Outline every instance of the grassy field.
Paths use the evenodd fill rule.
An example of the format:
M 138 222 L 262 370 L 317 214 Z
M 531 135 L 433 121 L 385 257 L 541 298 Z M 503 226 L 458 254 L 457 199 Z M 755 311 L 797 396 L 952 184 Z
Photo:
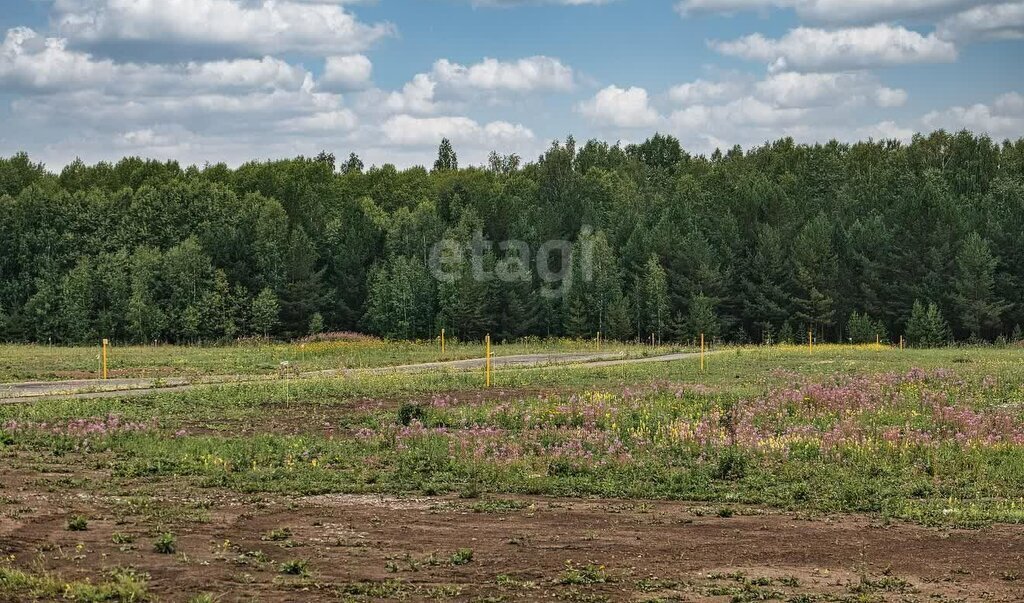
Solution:
M 174 566 L 199 558 L 217 564 L 217 546 L 186 537 L 235 507 L 257 517 L 268 501 L 301 509 L 317 496 L 383 494 L 399 497 L 420 496 L 486 513 L 529 513 L 539 495 L 553 500 L 686 501 L 698 516 L 710 514 L 723 521 L 734 515 L 787 512 L 814 518 L 849 513 L 947 530 L 1024 523 L 1024 356 L 1019 349 L 906 350 L 821 346 L 810 355 L 805 348 L 728 349 L 709 356 L 707 373 L 699 373 L 697 360 L 600 368 L 583 365 L 497 371 L 494 389 L 482 390 L 478 373 L 397 374 L 216 386 L 128 399 L 54 400 L 0 406 L 0 461 L 5 475 L 0 506 L 5 521 L 19 523 L 13 560 L 0 568 L 0 593 L 13 597 L 43 593 L 91 576 L 91 588 L 147 588 L 158 593 L 170 584 L 158 540 L 179 541 Z M 314 591 L 326 597 L 437 596 L 424 590 L 386 591 L 386 577 L 372 583 L 385 590 L 362 593 L 349 576 L 328 578 L 310 551 L 282 549 L 280 563 L 266 563 L 249 589 L 271 601 L 298 584 L 330 583 Z M 90 562 L 81 562 L 40 551 L 40 539 L 57 538 L 56 546 L 74 548 L 77 520 L 105 544 L 92 544 Z M 358 358 L 335 356 L 323 363 L 404 363 L 431 356 L 427 347 L 409 344 L 391 352 L 375 349 Z M 219 349 L 196 351 L 189 366 L 213 373 L 260 369 L 232 352 L 221 365 L 213 360 Z M 562 586 L 608 594 L 584 563 Z M 112 569 L 104 554 L 149 562 L 150 582 L 120 565 Z M 470 593 L 491 595 L 501 578 L 464 577 Z M 449 569 L 472 563 L 472 552 L 453 550 L 441 565 Z M 272 544 L 292 540 L 290 533 L 259 536 Z M 237 540 L 223 525 L 210 538 Z M 122 533 L 147 545 L 115 544 Z M 51 522 L 44 538 L 31 530 Z M 389 516 L 386 507 L 366 521 Z M 479 352 L 467 346 L 452 354 Z
M 392 342 L 366 337 L 347 341 L 323 341 L 304 343 L 252 343 L 218 346 L 111 346 L 108 350 L 109 377 L 196 377 L 218 375 L 271 375 L 279 371 L 282 361 L 297 371 L 379 367 L 484 357 L 483 342 L 463 343 L 449 340 L 444 355 L 440 353 L 438 342 Z M 101 346 L 82 347 L 0 344 L 0 383 L 38 380 L 42 381 L 97 378 L 101 370 Z M 544 352 L 597 352 L 597 341 L 563 340 L 547 340 L 497 344 L 491 348 L 495 357 Z M 633 355 L 666 353 L 674 348 L 667 346 L 651 347 L 602 342 L 601 352 L 621 352 Z

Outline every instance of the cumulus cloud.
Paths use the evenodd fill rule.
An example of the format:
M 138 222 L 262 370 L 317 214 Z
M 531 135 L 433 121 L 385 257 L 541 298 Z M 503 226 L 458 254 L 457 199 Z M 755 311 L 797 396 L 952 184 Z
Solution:
M 387 23 L 365 24 L 339 4 L 265 0 L 257 1 L 233 0 L 59 0 L 54 5 L 56 26 L 61 35 L 79 43 L 121 42 L 166 43 L 231 47 L 239 52 L 262 54 L 294 51 L 325 55 L 357 52 L 394 33 L 394 27 Z
M 921 119 L 924 127 L 931 130 L 940 128 L 952 131 L 966 129 L 979 133 L 985 133 L 996 139 L 1014 139 L 1024 135 L 1024 96 L 1018 93 L 1009 93 L 997 97 L 992 104 L 979 103 L 968 106 L 954 106 L 942 111 L 935 111 L 927 114 Z
M 387 140 L 393 144 L 409 146 L 426 145 L 435 145 L 443 138 L 448 138 L 457 143 L 461 142 L 479 145 L 498 145 L 533 139 L 534 133 L 524 126 L 503 121 L 495 121 L 483 125 L 470 118 L 461 116 L 419 117 L 408 115 L 397 115 L 386 121 L 381 129 Z
M 779 39 L 767 38 L 760 34 L 753 34 L 731 41 L 714 41 L 709 44 L 721 54 L 768 63 L 772 71 L 796 70 L 801 71 L 832 71 L 852 69 L 862 69 L 918 63 L 950 62 L 956 59 L 957 51 L 954 45 L 931 34 L 925 36 L 902 27 L 884 24 L 875 26 L 829 30 L 802 27 L 792 30 Z
M 733 13 L 742 11 L 776 9 L 794 9 L 801 18 L 820 22 L 836 24 L 864 24 L 910 18 L 928 21 L 934 21 L 948 14 L 983 4 L 996 4 L 991 0 L 845 0 L 682 0 L 676 3 L 676 10 L 684 16 L 711 13 Z
M 971 41 L 979 39 L 1024 39 L 1024 2 L 1008 2 L 978 6 L 944 19 L 938 24 L 937 33 L 941 38 L 959 41 Z
M 659 119 L 659 114 L 651 107 L 648 93 L 644 88 L 636 87 L 625 89 L 613 85 L 600 90 L 593 98 L 578 104 L 578 111 L 595 123 L 623 128 L 636 128 L 653 126 Z
M 321 81 L 328 85 L 342 89 L 353 90 L 367 87 L 370 83 L 372 72 L 372 62 L 365 55 L 357 54 L 356 55 L 336 56 L 326 57 Z
M 674 86 L 669 90 L 668 95 L 671 100 L 679 104 L 687 105 L 719 101 L 739 95 L 745 87 L 743 83 L 735 81 L 711 81 L 699 79 L 694 81 Z
M 545 92 L 565 92 L 573 89 L 575 85 L 573 70 L 556 59 L 544 56 L 535 56 L 508 62 L 487 58 L 478 63 L 466 66 L 444 59 L 436 61 L 429 72 L 417 74 L 398 91 L 391 92 L 383 100 L 370 95 L 370 102 L 393 113 L 429 114 L 457 107 L 471 100 L 481 100 L 491 104 L 498 104 L 509 101 L 510 95 L 523 95 Z
M 504 62 L 491 58 L 485 58 L 482 62 L 468 66 L 461 65 L 444 59 L 438 60 L 434 65 L 431 75 L 436 81 L 455 89 L 471 89 L 491 91 L 533 92 L 546 90 L 557 91 L 567 91 L 572 89 L 574 85 L 573 70 L 556 59 L 544 56 L 534 56 L 510 62 Z
M 87 53 L 68 49 L 67 40 L 60 38 L 45 38 L 30 29 L 22 27 L 9 30 L 0 46 L 0 82 L 6 87 L 27 92 L 48 92 L 102 88 L 109 92 L 122 94 L 157 93 L 164 95 L 193 94 L 199 91 L 262 89 L 296 89 L 312 86 L 312 75 L 304 69 L 272 57 L 183 63 L 172 65 L 116 63 L 108 59 L 97 59 Z
M 882 107 L 893 107 L 902 105 L 907 100 L 907 94 L 904 90 L 890 88 L 880 85 L 875 77 L 865 72 L 811 73 L 784 72 L 770 75 L 755 86 L 758 97 L 782 107 L 800 107 L 857 105 L 869 102 Z
M 524 6 L 529 5 L 539 5 L 543 4 L 573 6 L 588 6 L 608 4 L 617 0 L 468 0 L 472 5 L 483 7 L 492 7 L 507 8 Z

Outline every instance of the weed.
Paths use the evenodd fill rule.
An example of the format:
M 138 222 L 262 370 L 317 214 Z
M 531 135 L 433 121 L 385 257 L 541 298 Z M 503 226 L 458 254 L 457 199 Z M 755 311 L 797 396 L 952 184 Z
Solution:
M 157 553 L 164 554 L 173 554 L 176 550 L 176 538 L 172 533 L 166 532 L 159 535 L 154 542 L 154 549 Z
M 450 556 L 450 563 L 454 566 L 464 565 L 470 563 L 473 559 L 473 550 L 468 548 L 460 548 Z
M 87 517 L 80 515 L 74 515 L 68 519 L 66 527 L 68 531 L 83 531 L 87 530 L 88 522 Z
M 571 561 L 567 561 L 564 569 L 557 581 L 558 584 L 573 585 L 585 585 L 603 583 L 608 582 L 608 577 L 604 566 L 597 565 L 590 563 L 583 565 L 576 564 Z
M 298 559 L 294 559 L 283 562 L 279 567 L 280 573 L 290 575 L 307 576 L 309 573 L 309 564 L 308 560 Z

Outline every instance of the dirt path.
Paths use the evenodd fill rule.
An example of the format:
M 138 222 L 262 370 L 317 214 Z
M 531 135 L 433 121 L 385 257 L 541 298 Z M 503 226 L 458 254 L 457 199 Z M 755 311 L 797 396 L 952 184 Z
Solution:
M 20 403 L 49 398 L 95 398 L 145 395 L 155 390 L 168 391 L 180 391 L 204 385 L 261 382 L 281 379 L 278 375 L 225 375 L 191 379 L 181 377 L 155 378 L 128 378 L 101 380 L 81 380 L 11 383 L 0 384 L 0 403 Z M 491 364 L 495 369 L 522 368 L 577 364 L 587 364 L 594 367 L 604 367 L 638 363 L 679 361 L 696 357 L 697 353 L 681 353 L 639 358 L 627 358 L 621 353 L 596 353 L 547 353 L 494 357 Z M 484 358 L 394 366 L 353 369 L 337 369 L 299 373 L 291 378 L 305 379 L 345 376 L 399 373 L 419 373 L 433 371 L 463 371 L 478 370 L 484 368 Z
M 373 495 L 328 495 L 308 497 L 250 496 L 164 484 L 163 496 L 133 506 L 118 498 L 29 488 L 11 492 L 22 512 L 0 515 L 0 549 L 22 567 L 43 567 L 74 579 L 101 576 L 115 567 L 132 567 L 149 575 L 149 590 L 164 600 L 181 600 L 204 591 L 221 601 L 262 600 L 284 601 L 357 600 L 650 601 L 1024 601 L 1024 538 L 1019 527 L 1001 526 L 975 531 L 934 529 L 905 524 L 889 524 L 865 516 L 815 517 L 738 507 L 731 517 L 694 503 L 518 497 L 478 499 L 385 497 Z M 160 555 L 153 550 L 153 537 L 163 530 L 176 534 L 176 555 Z M 72 512 L 90 517 L 87 531 L 68 532 L 65 521 Z M 294 559 L 305 562 L 306 576 L 285 575 L 281 565 Z M 112 543 L 116 531 L 131 543 Z

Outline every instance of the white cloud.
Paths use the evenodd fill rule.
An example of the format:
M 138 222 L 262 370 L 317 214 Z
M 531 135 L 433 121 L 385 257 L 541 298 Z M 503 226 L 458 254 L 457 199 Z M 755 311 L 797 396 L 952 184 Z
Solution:
M 434 64 L 431 75 L 436 81 L 456 89 L 473 89 L 491 91 L 503 90 L 517 92 L 530 92 L 546 90 L 557 91 L 568 91 L 574 87 L 574 79 L 573 70 L 556 59 L 544 56 L 534 56 L 511 62 L 504 62 L 491 58 L 486 58 L 481 62 L 467 67 L 444 59 L 439 60 Z
M 600 91 L 591 99 L 578 104 L 578 110 L 585 116 L 595 123 L 623 128 L 636 128 L 653 126 L 659 119 L 659 115 L 650 105 L 648 94 L 645 89 L 637 87 L 625 89 L 613 85 L 607 87 Z
M 346 131 L 354 129 L 358 123 L 358 119 L 354 112 L 348 109 L 335 109 L 337 110 L 319 112 L 304 116 L 291 118 L 280 122 L 279 126 L 281 130 L 293 132 L 329 132 Z
M 434 63 L 430 72 L 417 74 L 398 91 L 391 92 L 381 99 L 379 93 L 368 95 L 369 101 L 376 104 L 375 110 L 385 109 L 393 113 L 405 113 L 426 114 L 457 108 L 470 101 L 500 104 L 509 102 L 511 94 L 519 96 L 548 91 L 568 91 L 575 87 L 573 70 L 556 59 L 543 56 L 535 56 L 508 62 L 487 58 L 478 63 L 466 66 L 442 58 Z
M 87 90 L 101 88 L 112 94 L 152 94 L 158 91 L 162 95 L 193 94 L 200 91 L 297 89 L 312 86 L 312 75 L 305 70 L 272 57 L 163 65 L 116 63 L 108 59 L 96 59 L 87 53 L 67 49 L 67 40 L 59 38 L 44 38 L 29 28 L 15 28 L 8 31 L 0 49 L 0 83 L 9 88 L 38 93 L 66 90 Z
M 950 62 L 957 58 L 955 45 L 932 34 L 925 36 L 902 27 L 887 25 L 829 30 L 800 27 L 791 31 L 781 38 L 771 39 L 756 33 L 736 40 L 724 42 L 718 41 L 711 42 L 712 48 L 724 54 L 768 63 L 772 71 L 796 70 L 801 71 L 831 71 L 851 69 L 860 69 L 916 63 Z
M 676 10 L 684 16 L 708 13 L 732 13 L 751 10 L 794 9 L 801 18 L 820 22 L 838 24 L 867 24 L 909 18 L 934 21 L 948 14 L 983 4 L 995 4 L 992 0 L 800 0 L 682 0 L 676 3 Z
M 588 6 L 608 4 L 617 0 L 469 0 L 471 4 L 475 6 L 507 8 L 531 5 L 545 4 L 571 6 Z
M 965 129 L 978 133 L 985 133 L 996 139 L 1017 139 L 1024 135 L 1024 96 L 1018 93 L 1009 93 L 996 98 L 992 105 L 980 103 L 968 106 L 955 106 L 945 110 L 931 112 L 922 117 L 922 123 L 926 129 L 944 129 L 954 131 Z
M 389 119 L 381 126 L 381 130 L 387 140 L 393 144 L 410 146 L 425 145 L 435 145 L 443 138 L 448 138 L 455 142 L 461 142 L 479 145 L 498 145 L 533 139 L 534 135 L 529 129 L 521 125 L 500 121 L 492 122 L 482 125 L 471 118 L 460 116 L 422 117 L 406 115 L 398 115 Z
M 671 88 L 668 93 L 669 98 L 676 103 L 686 105 L 719 101 L 739 95 L 744 87 L 743 83 L 734 81 L 710 81 L 699 79 L 694 81 L 678 85 Z
M 766 79 L 756 84 L 755 89 L 759 97 L 782 107 L 802 107 L 856 105 L 870 102 L 882 107 L 900 106 L 907 100 L 906 91 L 886 87 L 879 84 L 873 76 L 864 72 L 808 73 L 784 72 L 769 75 Z
M 54 20 L 60 34 L 77 42 L 135 41 L 147 43 L 162 42 L 186 45 L 210 45 L 231 47 L 241 52 L 260 54 L 292 51 L 322 54 L 340 54 L 360 51 L 395 31 L 388 23 L 364 24 L 338 4 L 263 0 L 59 0 L 53 5 L 57 14 Z
M 351 90 L 364 88 L 370 84 L 372 73 L 372 62 L 365 55 L 357 54 L 356 55 L 336 56 L 327 57 L 321 81 L 329 85 L 344 89 Z
M 1009 2 L 999 4 L 978 6 L 947 18 L 939 23 L 937 29 L 938 35 L 944 39 L 957 40 L 994 39 L 1024 39 L 1024 2 Z
M 386 108 L 394 112 L 431 113 L 437 108 L 434 96 L 437 84 L 426 74 L 417 74 L 412 80 L 404 85 L 402 90 L 393 92 L 388 95 L 385 102 Z
M 807 115 L 807 110 L 803 108 L 794 108 L 780 107 L 753 97 L 744 97 L 722 105 L 696 105 L 675 111 L 668 120 L 677 127 L 691 129 L 707 129 L 710 124 L 720 122 L 735 126 L 739 125 L 762 126 L 776 126 L 797 123 Z

